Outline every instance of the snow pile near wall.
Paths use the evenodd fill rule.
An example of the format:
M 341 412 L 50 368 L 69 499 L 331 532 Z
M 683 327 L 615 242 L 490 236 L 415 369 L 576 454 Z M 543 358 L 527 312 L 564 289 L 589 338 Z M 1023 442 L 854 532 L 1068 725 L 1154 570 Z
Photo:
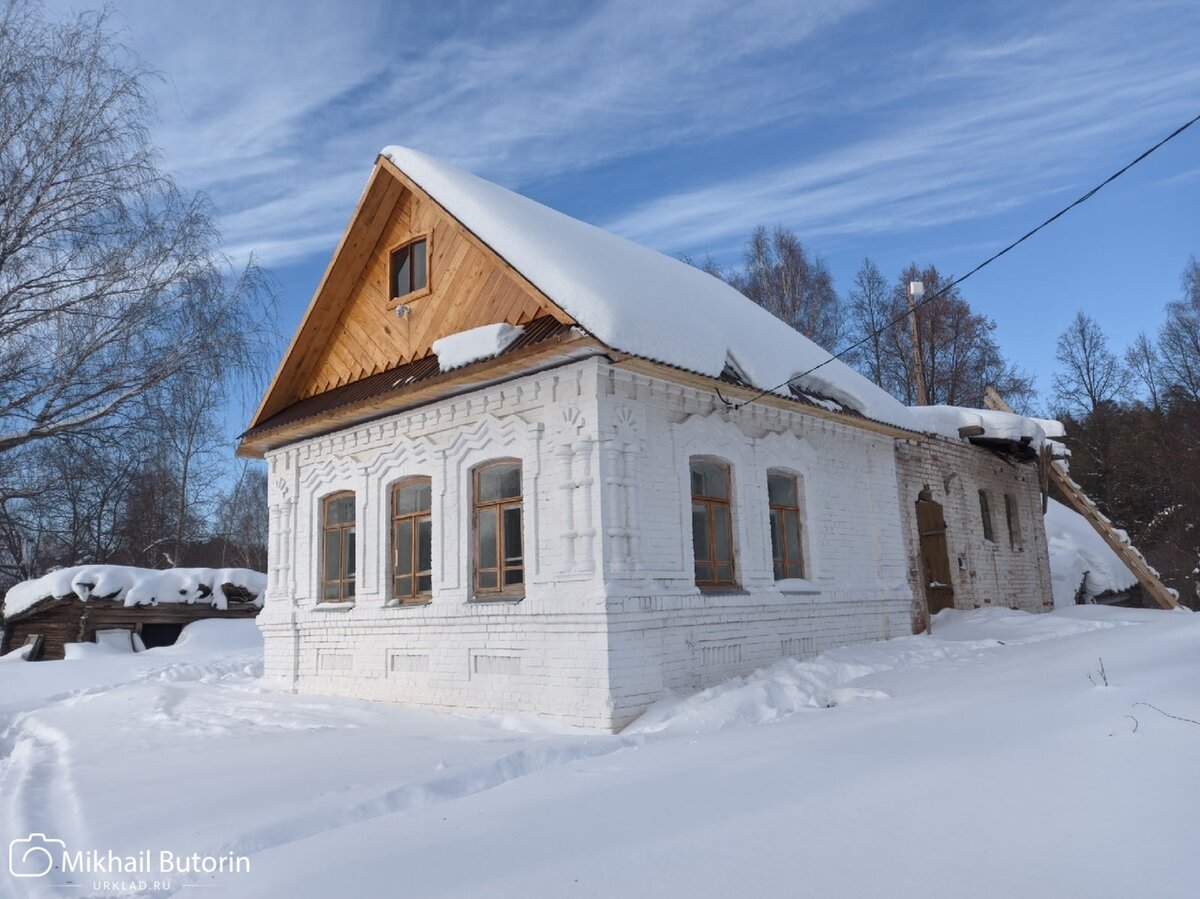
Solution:
M 893 670 L 965 664 L 990 648 L 1051 640 L 1112 627 L 1156 620 L 1141 610 L 1132 610 L 1130 615 L 1089 616 L 1085 610 L 1038 614 L 997 608 L 971 611 L 944 610 L 933 618 L 933 639 L 920 635 L 830 650 L 808 661 L 782 660 L 744 677 L 738 677 L 692 695 L 662 699 L 622 732 L 624 736 L 667 733 L 705 733 L 732 727 L 773 723 L 807 709 L 824 709 L 854 701 L 888 699 L 888 692 L 853 684 L 861 679 Z
M 432 348 L 438 359 L 440 371 L 444 372 L 480 360 L 497 356 L 510 346 L 521 334 L 524 330 L 522 326 L 503 323 L 486 325 L 449 335 L 432 342 Z
M 184 655 L 211 653 L 253 652 L 262 650 L 263 642 L 262 633 L 255 621 L 251 619 L 214 619 L 197 620 L 187 624 L 174 644 L 155 648 L 162 653 Z
M 1136 584 L 1136 578 L 1084 517 L 1061 503 L 1051 499 L 1048 504 L 1045 520 L 1055 606 L 1060 608 L 1074 605 L 1076 592 L 1083 583 L 1085 595 L 1090 599 L 1104 593 L 1125 591 Z
M 0 655 L 0 663 L 7 662 L 25 661 L 33 648 L 32 644 L 25 644 L 9 651 L 10 652 Z
M 6 618 L 18 614 L 43 599 L 76 596 L 81 600 L 104 599 L 123 601 L 126 606 L 155 605 L 162 603 L 207 603 L 218 609 L 227 609 L 228 602 L 223 585 L 241 587 L 254 596 L 256 605 L 262 606 L 267 579 L 265 574 L 244 568 L 180 568 L 157 570 L 115 565 L 88 565 L 61 569 L 14 586 L 6 594 L 3 611 Z

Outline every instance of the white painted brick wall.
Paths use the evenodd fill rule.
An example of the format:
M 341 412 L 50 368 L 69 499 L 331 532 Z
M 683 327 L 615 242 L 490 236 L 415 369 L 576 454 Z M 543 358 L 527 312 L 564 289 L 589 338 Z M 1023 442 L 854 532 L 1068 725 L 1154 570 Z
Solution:
M 897 458 L 910 478 L 916 452 L 900 454 L 890 438 L 790 411 L 757 406 L 729 415 L 713 394 L 636 374 L 595 358 L 270 452 L 270 576 L 266 605 L 258 620 L 266 638 L 265 673 L 295 690 L 390 700 L 436 709 L 542 714 L 587 727 L 620 728 L 667 690 L 699 688 L 789 655 L 805 657 L 835 646 L 910 633 L 913 603 L 909 521 Z M 471 472 L 474 465 L 503 456 L 522 459 L 525 497 L 526 597 L 519 602 L 477 602 L 471 595 Z M 719 456 L 732 464 L 739 590 L 725 595 L 700 594 L 693 581 L 688 460 L 691 455 Z M 387 606 L 389 485 L 413 474 L 432 478 L 434 559 L 432 603 L 420 606 Z M 318 605 L 321 500 L 345 488 L 357 495 L 358 594 L 351 608 Z M 806 581 L 787 595 L 776 589 L 770 559 L 765 472 L 774 467 L 790 469 L 802 478 Z M 1043 533 L 1029 523 L 1031 545 Z M 982 453 L 966 449 L 968 463 Z
M 906 512 L 914 510 L 918 494 L 928 485 L 933 499 L 943 506 L 956 608 L 969 609 L 995 605 L 1038 613 L 1053 608 L 1048 554 L 1036 464 L 1019 463 L 975 447 L 948 440 L 931 438 L 897 442 L 896 453 L 901 503 Z M 915 511 L 905 516 L 909 579 L 918 598 L 922 575 Z M 1020 546 L 1015 550 L 1010 543 L 1004 503 L 1005 493 L 1015 498 L 1020 527 Z M 978 490 L 988 491 L 994 540 L 985 539 Z
M 589 441 L 596 419 L 597 363 L 586 361 L 270 453 L 271 557 L 268 599 L 259 620 L 266 639 L 265 673 L 297 690 L 391 700 L 442 710 L 500 711 L 550 715 L 584 726 L 611 728 L 605 612 L 599 569 L 599 486 L 595 478 L 596 448 Z M 475 602 L 471 595 L 471 471 L 480 462 L 503 457 L 520 458 L 523 472 L 526 594 L 522 601 Z M 391 483 L 416 474 L 432 478 L 434 539 L 433 602 L 422 606 L 388 607 L 388 500 Z M 356 602 L 349 608 L 322 607 L 316 601 L 319 588 L 320 508 L 326 494 L 347 489 L 356 492 L 357 566 Z
M 616 726 L 623 726 L 667 690 L 693 690 L 761 667 L 788 655 L 809 656 L 836 646 L 911 633 L 909 610 L 912 602 L 897 496 L 893 439 L 799 413 L 758 406 L 730 414 L 715 395 L 632 373 L 610 367 L 600 408 L 603 445 L 629 447 L 637 468 L 626 504 L 632 507 L 637 526 L 633 561 L 606 552 L 604 572 L 608 591 L 610 675 Z M 689 460 L 693 455 L 716 456 L 731 465 L 736 559 L 740 589 L 724 594 L 701 593 L 694 585 L 690 505 Z M 776 589 L 772 566 L 766 485 L 769 468 L 789 469 L 800 477 L 806 582 L 787 594 Z M 601 479 L 610 482 L 619 453 L 602 453 Z M 610 513 L 618 504 L 605 503 L 605 530 L 617 525 Z

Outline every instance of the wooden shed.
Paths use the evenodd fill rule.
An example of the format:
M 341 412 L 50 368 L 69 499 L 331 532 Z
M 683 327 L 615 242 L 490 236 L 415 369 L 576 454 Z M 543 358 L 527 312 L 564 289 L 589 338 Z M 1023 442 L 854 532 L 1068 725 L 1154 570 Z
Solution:
M 60 586 L 54 592 L 21 607 L 1 620 L 0 656 L 29 644 L 28 661 L 64 659 L 67 642 L 108 642 L 114 645 L 126 643 L 131 651 L 173 644 L 178 638 L 184 626 L 194 621 L 210 618 L 253 618 L 262 607 L 262 584 L 219 583 L 210 584 L 200 582 L 194 594 L 176 601 L 131 602 L 125 589 L 100 596 L 70 592 Z

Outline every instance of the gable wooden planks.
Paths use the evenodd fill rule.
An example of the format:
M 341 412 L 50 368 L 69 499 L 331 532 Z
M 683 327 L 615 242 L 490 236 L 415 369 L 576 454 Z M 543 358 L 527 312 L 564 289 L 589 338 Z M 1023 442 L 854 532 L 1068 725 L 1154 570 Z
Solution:
M 404 186 L 377 169 L 373 174 L 318 288 L 302 323 L 256 416 L 257 420 L 275 413 L 295 400 L 300 388 L 327 353 L 328 339 L 340 318 L 347 283 L 357 278 L 384 225 L 390 221 Z M 338 358 L 348 371 L 354 364 L 341 353 Z
M 500 321 L 521 325 L 546 314 L 568 324 L 574 321 L 385 159 L 379 162 L 300 328 L 252 426 L 296 402 L 426 356 L 437 337 Z M 423 235 L 428 241 L 428 286 L 407 300 L 408 314 L 397 316 L 397 303 L 389 297 L 389 267 L 391 250 Z

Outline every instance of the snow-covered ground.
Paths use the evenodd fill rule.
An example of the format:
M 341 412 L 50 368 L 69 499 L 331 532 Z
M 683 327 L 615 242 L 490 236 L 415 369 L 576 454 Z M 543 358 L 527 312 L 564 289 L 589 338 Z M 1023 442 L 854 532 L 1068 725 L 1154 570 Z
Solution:
M 786 661 L 748 678 L 661 703 L 621 735 L 586 733 L 524 720 L 442 716 L 383 704 L 285 694 L 258 681 L 261 648 L 251 621 L 205 621 L 189 626 L 180 645 L 133 655 L 91 646 L 65 662 L 0 663 L 0 816 L 9 840 L 40 832 L 72 851 L 151 852 L 155 869 L 163 852 L 233 860 L 246 855 L 250 869 L 221 874 L 107 873 L 15 878 L 0 870 L 0 897 L 129 895 L 169 880 L 162 894 L 259 897 L 398 896 L 1193 896 L 1200 892 L 1200 861 L 1193 849 L 1200 785 L 1200 726 L 1155 711 L 1200 721 L 1200 615 L 1079 606 L 1042 616 L 998 610 L 938 615 L 933 634 L 841 649 L 807 662 Z

